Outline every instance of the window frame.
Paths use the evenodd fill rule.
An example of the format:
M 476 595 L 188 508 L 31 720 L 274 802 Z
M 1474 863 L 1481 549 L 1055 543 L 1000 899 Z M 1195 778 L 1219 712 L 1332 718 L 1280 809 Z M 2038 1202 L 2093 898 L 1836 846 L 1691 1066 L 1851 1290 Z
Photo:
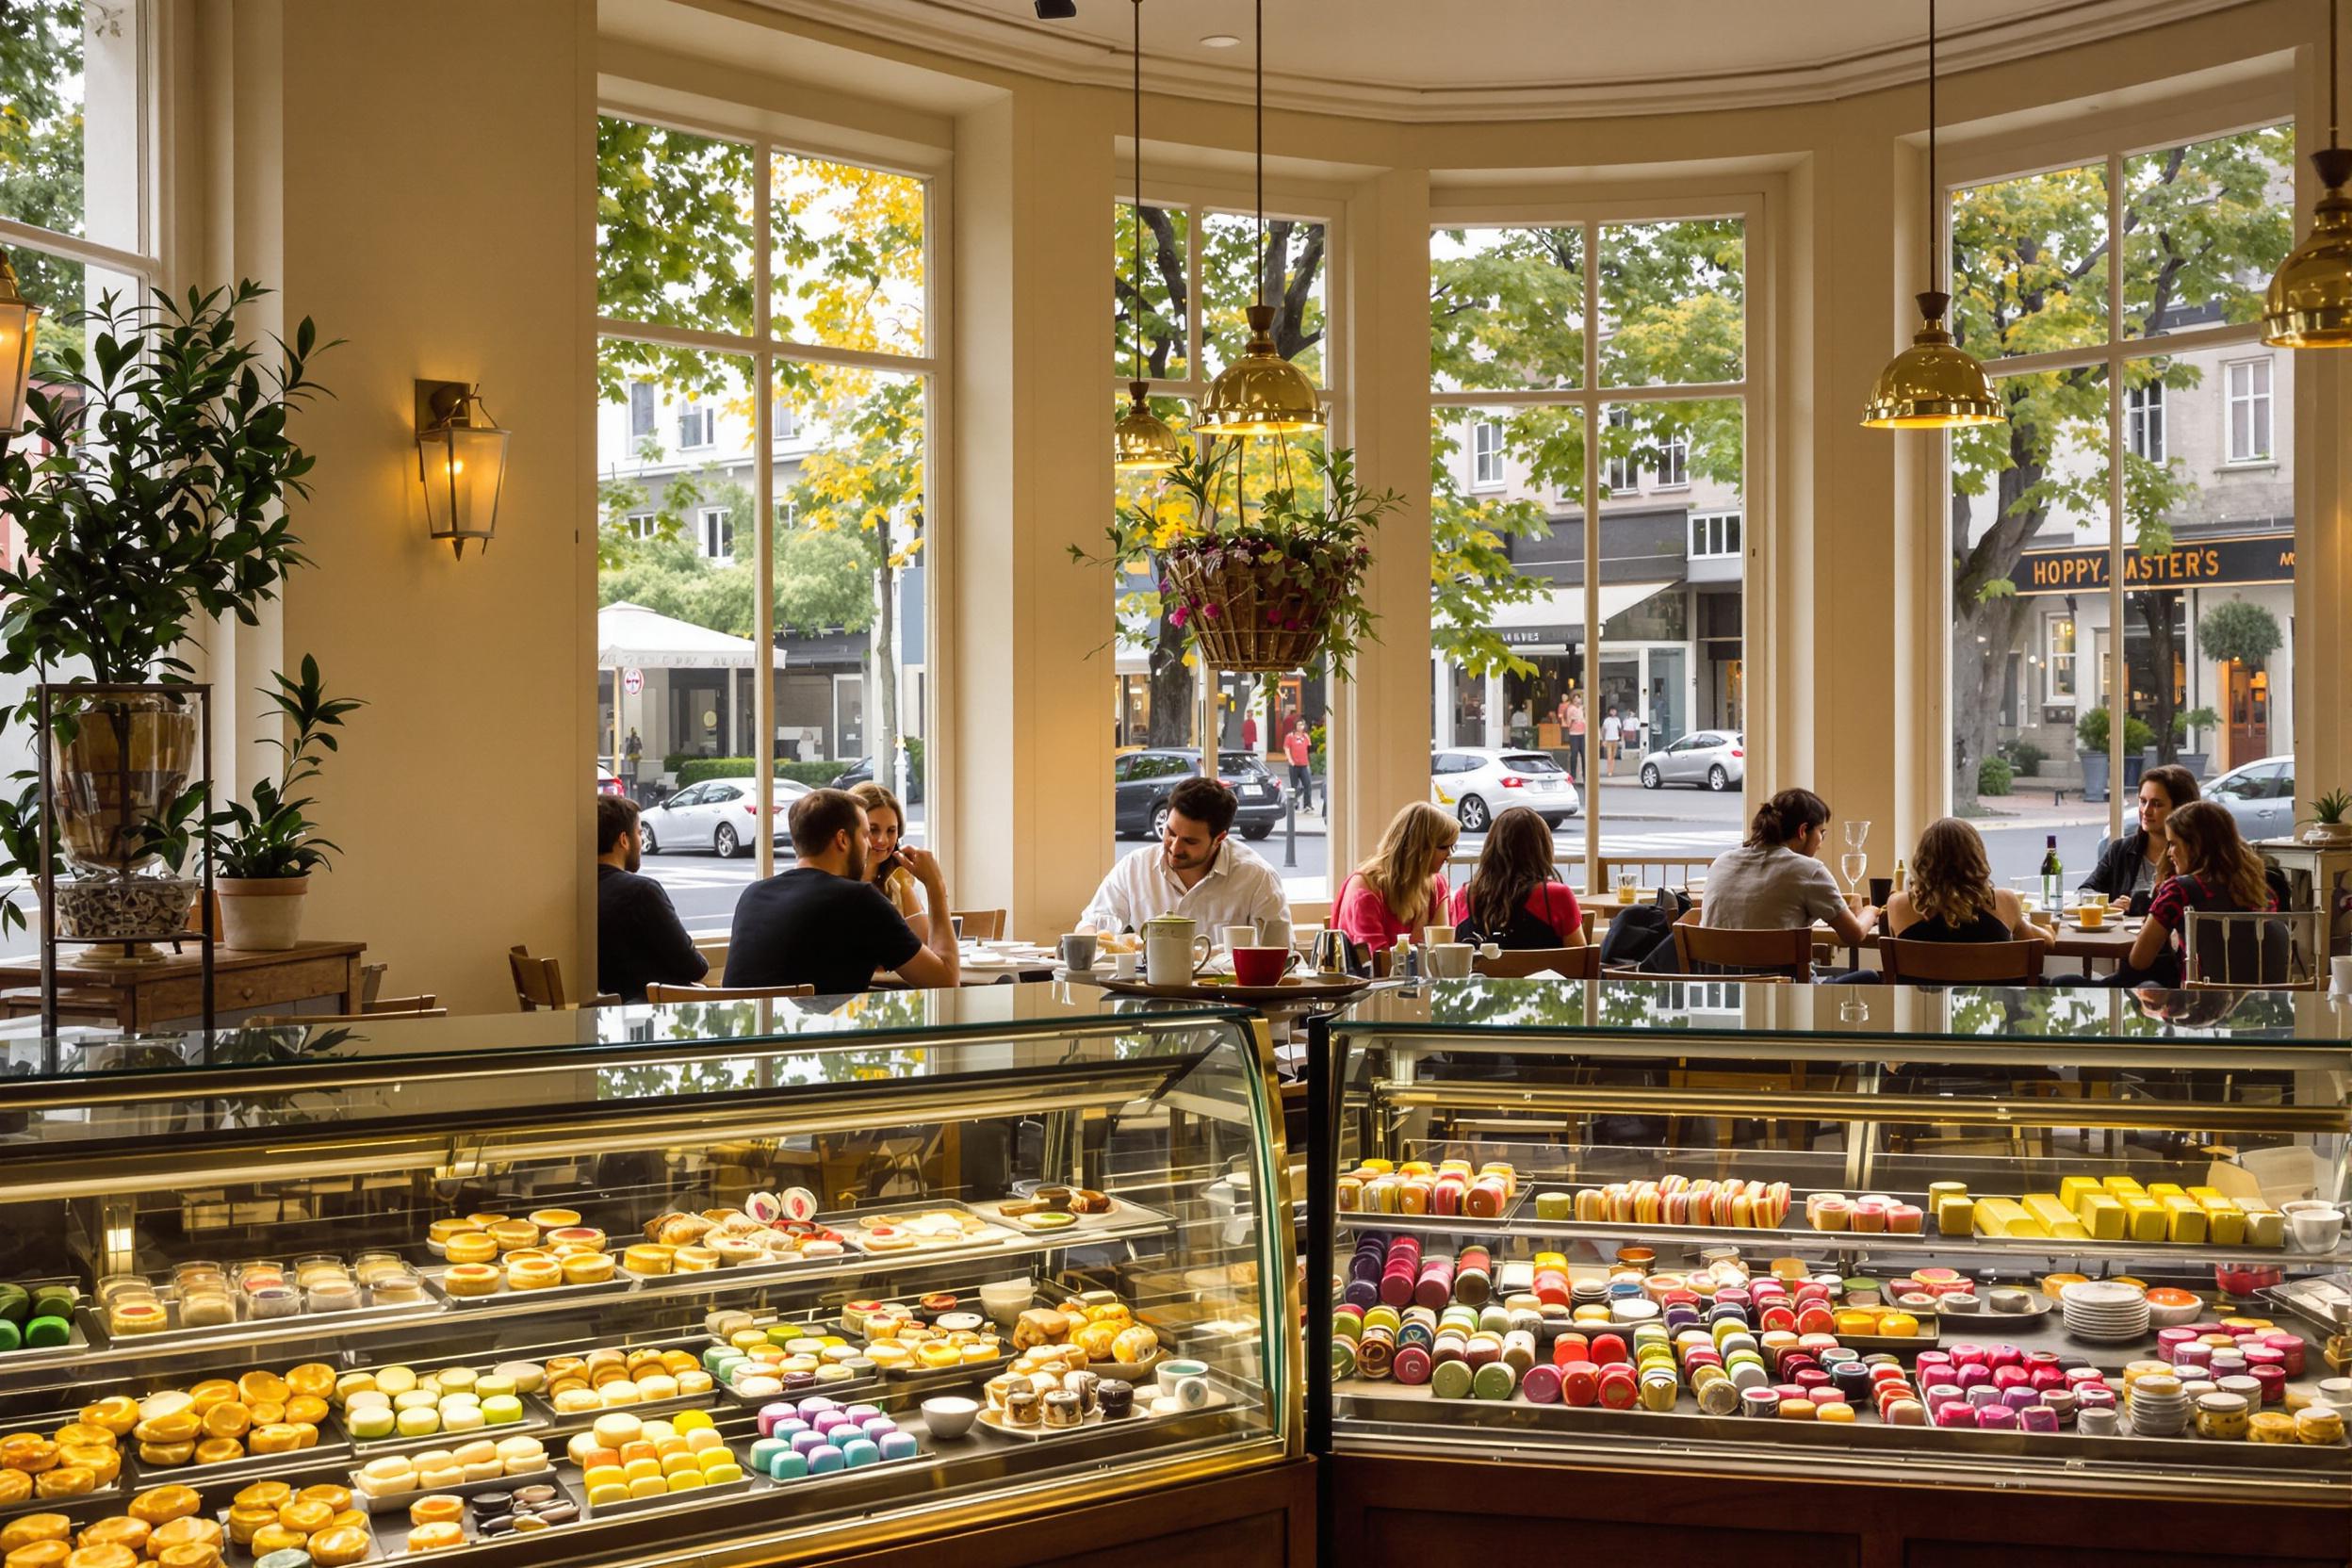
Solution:
M 2169 462 L 2167 448 L 2167 401 L 2164 384 L 2159 379 L 2125 390 L 2126 449 L 2146 461 L 2161 465 Z
M 1687 519 L 1690 531 L 1687 557 L 1693 560 L 1737 559 L 1744 553 L 1741 528 L 1744 510 L 1690 514 Z
M 1474 491 L 1498 491 L 1505 486 L 1503 427 L 1498 420 L 1473 420 L 1471 426 L 1469 488 Z M 1491 475 L 1482 472 L 1491 466 Z
M 2277 465 L 2274 353 L 2266 353 L 2223 360 L 2224 385 L 2223 411 L 2224 467 L 2269 467 Z M 2241 452 L 2238 444 L 2238 413 L 2241 406 L 2246 408 L 2249 437 L 2255 419 L 2259 416 L 2262 439 L 2258 448 Z M 2248 373 L 2249 387 L 2242 396 L 2237 385 L 2241 370 Z M 2258 369 L 2262 385 L 2257 389 L 2250 384 Z
M 734 531 L 731 508 L 704 505 L 696 510 L 696 540 L 698 551 L 704 560 L 722 564 L 734 561 Z
M 2043 665 L 2043 705 L 2074 704 L 2079 698 L 2080 622 L 2075 615 L 2058 612 L 2042 617 L 2044 651 Z M 2062 628 L 2065 635 L 2065 645 L 2062 650 L 2059 640 Z M 2063 671 L 2064 690 L 2060 689 L 2060 678 Z
M 1659 447 L 1659 464 L 1654 471 L 1654 482 L 1649 488 L 1657 491 L 1688 490 L 1690 486 L 1688 466 L 1689 447 L 1687 437 L 1677 434 Z
M 2131 203 L 2127 165 L 2138 155 L 2294 123 L 2298 165 L 2313 146 L 2313 122 L 2299 111 L 2293 82 L 2282 74 L 2230 90 L 2185 90 L 2139 112 L 2117 113 L 2051 134 L 2038 129 L 1964 140 L 1944 164 L 1942 188 L 1928 192 L 1938 287 L 1952 286 L 1951 220 L 1955 197 L 1971 188 L 2104 163 L 2110 237 L 2123 233 Z M 2128 333 L 2117 302 L 2125 301 L 2126 247 L 2107 244 L 2108 315 L 2103 340 L 2079 347 L 1984 360 L 1993 380 L 2092 366 L 2104 369 L 2108 390 L 2107 440 L 2111 453 L 2126 449 L 2126 365 L 2234 348 L 2260 348 L 2262 322 L 2196 324 L 2152 336 Z M 2114 630 L 2126 625 L 2131 587 L 2125 568 L 2127 540 L 2124 464 L 2109 463 L 2107 625 L 2093 629 L 2092 678 L 2085 684 L 2077 666 L 2077 704 L 2099 706 L 2110 703 L 2123 653 Z M 1936 442 L 1936 471 L 1925 494 L 1937 560 L 1951 547 L 1952 441 Z M 1939 750 L 1936 793 L 1926 805 L 1931 814 L 1952 811 L 1952 727 L 1944 726 L 1935 739 Z M 1935 690 L 1924 694 L 1931 711 L 1949 711 L 1953 676 L 1948 646 L 1939 639 L 1935 651 Z M 2220 469 L 2277 465 L 2275 405 L 2271 457 L 2244 465 L 2228 462 L 2228 359 L 2224 359 Z M 2124 740 L 2128 725 L 2110 725 L 2111 778 L 2125 777 Z M 2128 792 L 2110 790 L 2108 832 L 2112 838 L 2124 832 Z M 1950 573 L 1941 571 L 1934 585 L 1945 619 L 1952 616 Z
M 748 332 L 737 333 L 605 317 L 592 303 L 591 333 L 595 340 L 624 339 L 663 348 L 743 357 L 751 362 L 752 550 L 758 562 L 751 640 L 760 647 L 772 646 L 776 635 L 775 600 L 776 367 L 786 363 L 830 364 L 920 380 L 923 395 L 926 589 L 923 597 L 923 677 L 916 690 L 928 693 L 951 642 L 942 624 L 941 603 L 952 596 L 943 579 L 954 569 L 952 486 L 947 470 L 950 366 L 939 346 L 952 340 L 953 250 L 951 154 L 909 155 L 907 141 L 796 122 L 782 135 L 764 112 L 752 105 L 720 105 L 715 118 L 675 110 L 659 86 L 623 82 L 598 91 L 596 114 L 749 146 L 753 151 L 752 199 L 760 210 L 752 226 L 753 317 Z M 912 354 L 850 349 L 778 336 L 774 332 L 773 199 L 777 157 L 823 159 L 919 181 L 923 190 L 923 353 Z M 927 847 L 937 854 L 952 849 L 954 749 L 951 736 L 930 734 L 929 709 L 917 708 L 925 743 Z M 773 678 L 752 680 L 755 766 L 773 767 L 776 694 Z M 755 874 L 762 878 L 775 873 L 774 792 L 760 801 Z M 954 701 L 952 669 L 942 690 Z

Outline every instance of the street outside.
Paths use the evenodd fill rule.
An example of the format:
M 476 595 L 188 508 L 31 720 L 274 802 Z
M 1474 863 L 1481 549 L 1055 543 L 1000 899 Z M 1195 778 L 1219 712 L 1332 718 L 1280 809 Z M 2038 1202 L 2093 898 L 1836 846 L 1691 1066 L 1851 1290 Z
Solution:
M 1648 792 L 1627 776 L 1601 783 L 1602 851 L 1614 858 L 1712 856 L 1739 842 L 1746 826 L 1740 795 L 1683 789 Z M 1975 823 L 1986 840 L 1994 880 L 2012 887 L 2036 876 L 2049 834 L 2055 832 L 2069 888 L 2088 873 L 2106 827 L 2106 807 L 2069 795 L 2054 807 L 2047 795 L 2017 795 L 1985 802 Z M 665 886 L 686 926 L 698 934 L 725 933 L 740 892 L 757 874 L 749 851 L 727 861 L 710 853 L 662 853 L 645 858 L 643 869 Z M 1307 902 L 1329 898 L 1328 839 L 1320 815 L 1299 814 L 1292 845 L 1282 828 L 1249 846 L 1281 870 L 1293 897 Z M 1871 875 L 1887 875 L 1897 856 L 1885 825 L 1874 825 L 1865 847 Z M 1584 825 L 1581 817 L 1570 819 L 1556 835 L 1563 869 L 1571 872 L 1582 854 Z M 1822 858 L 1835 868 L 1845 844 L 1835 824 Z M 913 809 L 909 840 L 923 842 L 923 810 Z M 1114 848 L 1121 856 L 1147 847 L 1138 840 L 1120 840 Z M 1483 837 L 1465 834 L 1461 849 L 1474 856 Z M 791 863 L 789 844 L 778 846 L 778 866 Z

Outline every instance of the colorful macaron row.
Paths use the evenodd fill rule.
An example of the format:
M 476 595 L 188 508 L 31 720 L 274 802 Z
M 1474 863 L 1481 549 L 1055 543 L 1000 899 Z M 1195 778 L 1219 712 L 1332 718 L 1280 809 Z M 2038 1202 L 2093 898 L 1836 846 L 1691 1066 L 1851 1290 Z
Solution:
M 900 1429 L 896 1422 L 874 1406 L 861 1403 L 844 1407 L 820 1395 L 770 1405 L 759 1412 L 759 1437 L 750 1447 L 750 1468 L 776 1481 L 788 1481 L 917 1457 L 920 1450 L 915 1435 Z
M 1337 1205 L 1340 1211 L 1500 1218 L 1518 1194 L 1518 1175 L 1508 1162 L 1490 1162 L 1475 1167 L 1466 1159 L 1449 1159 L 1433 1164 L 1422 1161 L 1393 1162 L 1368 1158 L 1338 1180 Z
M 1535 1212 L 1539 1219 L 1764 1229 L 1782 1226 L 1793 1200 L 1788 1183 L 1687 1177 L 1673 1172 L 1656 1181 L 1627 1182 L 1577 1189 L 1573 1193 L 1538 1191 Z

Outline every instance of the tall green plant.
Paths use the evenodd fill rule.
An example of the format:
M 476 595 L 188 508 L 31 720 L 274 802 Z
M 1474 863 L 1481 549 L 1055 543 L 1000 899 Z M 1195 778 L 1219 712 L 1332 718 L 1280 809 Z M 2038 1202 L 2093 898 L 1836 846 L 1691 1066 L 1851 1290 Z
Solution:
M 292 738 L 265 737 L 262 743 L 280 751 L 283 761 L 277 777 L 256 779 L 249 801 L 234 800 L 207 817 L 205 827 L 216 859 L 217 874 L 234 878 L 282 879 L 302 876 L 321 866 L 341 847 L 319 836 L 306 813 L 313 799 L 296 792 L 320 775 L 321 754 L 340 749 L 335 734 L 347 714 L 365 704 L 359 699 L 328 697 L 314 656 L 304 655 L 298 680 L 272 671 L 276 689 L 258 689 L 292 727 Z

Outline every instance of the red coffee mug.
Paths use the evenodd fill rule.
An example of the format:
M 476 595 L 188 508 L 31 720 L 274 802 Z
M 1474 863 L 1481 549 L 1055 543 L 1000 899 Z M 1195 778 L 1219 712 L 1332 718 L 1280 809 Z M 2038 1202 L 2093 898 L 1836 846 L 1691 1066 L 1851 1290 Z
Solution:
M 1268 987 L 1276 985 L 1297 961 L 1297 955 L 1288 947 L 1240 947 L 1233 950 L 1232 956 L 1236 980 L 1242 985 L 1250 987 Z

